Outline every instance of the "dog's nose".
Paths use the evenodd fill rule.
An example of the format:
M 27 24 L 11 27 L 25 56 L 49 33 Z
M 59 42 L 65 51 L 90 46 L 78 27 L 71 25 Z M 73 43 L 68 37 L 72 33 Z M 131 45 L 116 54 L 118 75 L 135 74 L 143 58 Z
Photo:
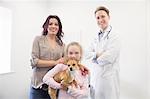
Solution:
M 70 67 L 70 71 L 73 71 L 72 67 Z

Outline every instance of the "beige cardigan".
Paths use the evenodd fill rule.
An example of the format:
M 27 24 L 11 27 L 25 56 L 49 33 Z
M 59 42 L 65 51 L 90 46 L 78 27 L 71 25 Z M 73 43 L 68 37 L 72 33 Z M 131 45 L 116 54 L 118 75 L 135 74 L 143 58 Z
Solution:
M 47 72 L 47 71 L 51 69 L 53 67 L 37 67 L 37 63 L 39 59 L 46 60 L 56 60 L 62 57 L 64 53 L 64 45 L 62 46 L 58 44 L 57 45 L 55 48 L 56 49 L 52 49 L 50 45 L 49 44 L 48 40 L 46 36 L 39 36 L 35 37 L 32 48 L 31 58 L 32 57 L 30 61 L 31 61 L 31 65 L 33 70 L 33 73 L 31 79 L 31 86 L 35 88 L 39 88 L 43 83 L 42 81 L 43 77 Z

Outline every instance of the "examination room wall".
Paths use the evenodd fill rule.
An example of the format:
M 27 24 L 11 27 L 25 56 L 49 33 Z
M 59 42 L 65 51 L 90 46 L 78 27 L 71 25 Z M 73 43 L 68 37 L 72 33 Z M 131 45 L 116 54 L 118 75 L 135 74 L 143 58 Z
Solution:
M 148 75 L 148 90 L 147 88 L 148 92 L 148 97 L 150 97 L 150 0 L 147 0 L 147 36 L 148 34 L 147 38 L 148 36 L 147 41 L 147 53 L 148 51 L 147 56 L 147 60 L 148 66 L 147 64 L 148 71 L 147 69 Z
M 127 0 L 119 1 L 113 0 L 112 2 L 108 2 L 93 0 L 94 1 L 87 0 L 86 2 L 81 0 L 81 1 L 76 0 L 72 1 L 67 0 L 60 3 L 59 0 L 36 0 L 38 1 L 32 0 L 23 0 L 25 1 L 0 2 L 0 6 L 7 7 L 11 9 L 13 14 L 12 23 L 12 30 L 11 63 L 12 72 L 10 73 L 0 75 L 0 99 L 28 99 L 28 96 L 30 84 L 30 79 L 32 71 L 29 60 L 30 60 L 30 56 L 31 52 L 32 42 L 35 36 L 41 34 L 42 29 L 41 27 L 46 18 L 50 14 L 57 14 L 61 18 L 63 26 L 64 34 L 65 32 L 64 40 L 66 44 L 72 41 L 79 41 L 82 45 L 85 50 L 92 39 L 98 30 L 97 24 L 94 15 L 94 11 L 98 5 L 105 5 L 110 9 L 111 21 L 113 28 L 119 34 L 121 42 L 120 70 L 121 99 L 149 99 L 148 96 L 150 92 L 149 90 L 150 88 L 150 66 L 149 68 L 150 62 L 148 61 L 150 58 L 150 46 L 148 42 L 150 42 L 150 35 L 148 34 L 150 31 L 149 27 L 150 25 L 150 13 L 149 9 L 150 3 L 149 1 L 140 0 L 126 1 Z
M 45 19 L 49 13 L 47 13 L 47 9 L 48 9 L 46 0 L 40 0 L 43 2 L 32 2 L 33 0 L 29 1 L 24 0 L 24 1 L 11 0 L 7 0 L 7 2 L 3 1 L 3 2 L 0 0 L 0 6 L 2 7 L 9 8 L 12 12 L 12 27 L 11 54 L 11 71 L 10 73 L 0 74 L 0 99 L 28 99 L 29 90 L 30 86 L 31 68 L 30 63 L 30 59 L 32 44 L 33 40 L 36 35 L 41 35 L 42 27 L 42 25 L 45 20 Z M 4 68 L 5 68 L 5 64 L 1 64 Z

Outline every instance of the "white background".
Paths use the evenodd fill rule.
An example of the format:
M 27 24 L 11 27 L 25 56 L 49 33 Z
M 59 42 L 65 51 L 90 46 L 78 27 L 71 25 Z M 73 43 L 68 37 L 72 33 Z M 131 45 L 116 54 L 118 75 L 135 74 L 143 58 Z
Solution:
M 149 99 L 150 91 L 149 92 L 150 86 L 150 70 L 149 65 L 150 65 L 149 61 L 150 57 L 150 44 L 149 46 L 150 39 L 150 35 L 148 34 L 150 31 L 149 27 L 150 25 L 150 10 L 149 12 L 150 6 L 150 2 L 147 0 L 128 0 L 114 1 L 116 0 L 111 1 L 107 1 L 85 0 L 74 0 L 69 2 L 69 0 L 64 1 L 60 2 L 59 0 L 55 1 L 47 0 L 30 0 L 14 1 L 4 0 L 0 2 L 0 6 L 8 8 L 12 10 L 12 33 L 11 40 L 12 38 L 11 47 L 11 67 L 14 73 L 0 75 L 0 99 L 28 99 L 29 90 L 30 84 L 30 78 L 32 71 L 29 60 L 30 60 L 30 56 L 31 52 L 32 44 L 34 37 L 41 34 L 42 30 L 42 26 L 45 20 L 49 14 L 57 14 L 60 18 L 62 22 L 63 26 L 63 30 L 65 34 L 64 40 L 66 44 L 71 41 L 79 41 L 82 45 L 84 49 L 87 47 L 90 41 L 93 37 L 95 33 L 97 33 L 98 29 L 94 15 L 95 8 L 101 5 L 105 5 L 110 9 L 111 21 L 113 28 L 120 35 L 121 43 L 120 71 L 121 97 L 120 99 Z
M 12 14 L 10 9 L 6 8 L 0 7 L 0 49 L 1 49 L 0 53 L 1 57 L 0 58 L 1 62 L 0 69 L 0 73 L 3 73 L 10 72 L 11 58 L 9 57 L 11 54 L 11 31 L 12 21 L 11 17 L 12 19 Z M 6 66 L 5 67 L 5 68 L 2 67 Z

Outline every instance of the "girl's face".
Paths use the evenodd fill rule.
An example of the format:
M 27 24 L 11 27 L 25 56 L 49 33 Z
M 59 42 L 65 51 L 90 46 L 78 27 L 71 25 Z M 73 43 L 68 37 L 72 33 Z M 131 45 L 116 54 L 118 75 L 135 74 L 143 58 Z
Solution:
M 48 34 L 51 35 L 56 35 L 57 34 L 59 29 L 59 25 L 57 19 L 53 18 L 52 17 L 49 21 L 48 29 L 46 30 L 48 30 Z
M 105 30 L 107 27 L 108 26 L 110 17 L 108 15 L 104 10 L 99 10 L 101 11 L 97 11 L 95 15 L 97 22 L 98 26 L 102 29 Z
M 70 45 L 68 49 L 68 50 L 67 54 L 68 58 L 73 58 L 79 61 L 80 61 L 81 57 L 81 51 L 79 46 L 75 45 Z

